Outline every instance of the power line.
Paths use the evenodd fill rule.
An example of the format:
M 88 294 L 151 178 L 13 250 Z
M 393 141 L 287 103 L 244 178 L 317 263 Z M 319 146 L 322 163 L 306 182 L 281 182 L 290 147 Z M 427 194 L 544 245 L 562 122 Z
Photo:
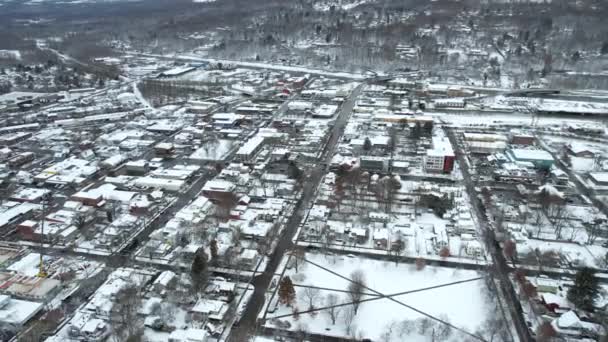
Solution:
M 438 288 L 450 286 L 479 280 L 483 279 L 483 277 L 477 277 L 473 278 L 459 281 L 447 283 L 429 287 L 406 291 L 385 295 L 364 293 L 364 295 L 371 296 L 374 298 L 369 298 L 359 301 L 359 303 L 374 301 L 408 294 L 430 290 Z M 305 311 L 298 312 L 298 314 L 303 314 L 312 312 L 323 311 L 328 309 L 350 305 L 355 302 L 346 302 L 330 306 L 323 307 L 310 309 Z M 337 292 L 348 293 L 352 293 L 351 291 L 326 288 L 302 285 L 298 285 L 294 284 L 295 287 L 314 288 L 322 290 Z M 287 314 L 283 315 L 270 317 L 270 319 L 275 319 L 293 316 L 293 314 Z
M 448 322 L 427 313 L 418 309 L 386 295 L 363 284 L 357 284 L 362 286 L 362 287 L 394 302 L 431 319 L 441 323 L 461 332 L 475 339 L 483 342 L 487 342 L 481 337 L 467 331 Z M 303 260 L 330 273 L 348 281 L 353 283 L 355 282 L 351 279 L 343 276 L 338 273 L 326 268 L 311 261 L 307 259 Z

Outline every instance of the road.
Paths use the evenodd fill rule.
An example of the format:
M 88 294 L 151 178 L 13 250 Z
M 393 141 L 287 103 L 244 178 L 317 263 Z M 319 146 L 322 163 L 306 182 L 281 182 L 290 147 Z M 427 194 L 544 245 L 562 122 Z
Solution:
M 471 206 L 479 224 L 481 225 L 481 229 L 486 246 L 491 255 L 496 271 L 492 273 L 497 279 L 506 300 L 509 312 L 513 321 L 520 341 L 529 342 L 533 341 L 526 323 L 522 314 L 521 305 L 509 277 L 510 268 L 497 241 L 493 230 L 483 210 L 483 205 L 477 195 L 475 188 L 475 182 L 468 168 L 468 164 L 465 160 L 466 157 L 457 141 L 456 134 L 452 128 L 447 129 L 448 136 L 453 147 L 463 176 L 465 186 L 471 202 Z
M 228 341 L 237 342 L 247 341 L 248 337 L 255 331 L 258 324 L 258 316 L 266 301 L 265 295 L 279 265 L 285 254 L 293 245 L 292 241 L 299 225 L 304 217 L 303 213 L 309 206 L 316 193 L 318 187 L 326 170 L 323 166 L 329 163 L 338 144 L 351 113 L 362 88 L 361 84 L 351 94 L 340 108 L 336 121 L 324 150 L 323 157 L 314 169 L 310 170 L 310 176 L 303 186 L 302 194 L 294 209 L 293 214 L 288 221 L 275 250 L 271 256 L 266 268 L 263 273 L 253 278 L 251 283 L 256 288 L 243 314 L 238 326 L 233 328 Z

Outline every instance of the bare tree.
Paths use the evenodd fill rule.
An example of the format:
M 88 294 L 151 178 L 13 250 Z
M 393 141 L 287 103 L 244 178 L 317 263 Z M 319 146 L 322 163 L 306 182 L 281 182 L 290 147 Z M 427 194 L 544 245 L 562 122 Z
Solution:
M 160 314 L 161 318 L 164 322 L 168 322 L 172 320 L 174 317 L 176 313 L 176 308 L 174 303 L 168 302 L 163 302 L 161 305 L 161 309 Z
M 428 331 L 431 329 L 433 324 L 430 318 L 426 317 L 423 317 L 416 319 L 417 332 L 421 335 L 427 335 Z
M 242 228 L 239 226 L 235 226 L 234 228 L 233 226 L 231 233 L 232 241 L 234 246 L 240 246 L 240 242 L 242 235 Z
M 517 253 L 515 241 L 511 240 L 508 240 L 504 242 L 503 248 L 503 252 L 506 257 L 511 260 L 511 261 L 514 265 L 515 260 L 514 260 Z
M 338 297 L 335 293 L 331 293 L 327 295 L 325 305 L 328 307 L 325 311 L 329 317 L 332 322 L 332 325 L 335 325 L 336 321 L 339 316 L 341 311 L 341 307 L 335 307 L 338 303 Z
M 216 198 L 216 204 L 215 213 L 218 218 L 223 219 L 228 219 L 230 212 L 238 202 L 238 198 L 237 195 L 231 192 L 225 192 Z
M 442 322 L 449 323 L 449 318 L 444 314 L 439 318 L 444 322 L 435 321 L 434 320 L 434 325 L 432 328 L 431 336 L 433 341 L 444 341 L 448 340 L 452 332 L 452 327 L 449 325 Z
M 402 254 L 406 249 L 407 245 L 407 240 L 405 239 L 400 235 L 399 235 L 396 240 L 397 241 L 393 241 L 390 247 L 390 251 L 393 255 L 395 262 L 396 266 L 399 262 L 400 258 Z
M 355 329 L 354 328 L 354 320 L 356 316 L 356 310 L 354 306 L 355 305 L 347 305 L 342 316 L 343 317 L 343 321 L 345 328 L 345 332 L 347 335 L 351 335 Z
M 539 238 L 542 230 L 543 216 L 543 215 L 542 211 L 538 210 L 536 210 L 533 217 L 533 221 L 536 228 L 536 237 Z
M 366 287 L 366 283 L 365 276 L 362 270 L 354 270 L 350 275 L 351 282 L 349 283 L 348 288 L 349 294 L 348 294 L 353 304 L 354 312 L 356 315 L 361 302 L 361 300 L 364 294 L 363 292 Z
M 330 231 L 327 227 L 326 227 L 322 229 L 320 238 L 321 240 L 321 249 L 325 254 L 326 256 L 329 251 L 329 248 L 333 242 L 334 239 Z
M 114 302 L 112 307 L 110 320 L 112 321 L 112 326 L 114 330 L 114 338 L 118 341 L 122 341 L 135 338 L 143 333 L 142 329 L 143 325 L 137 323 L 138 319 L 137 311 L 138 311 L 140 304 L 140 298 L 139 287 L 135 285 L 132 285 L 121 289 L 115 294 Z
M 294 260 L 294 264 L 296 273 L 298 272 L 299 266 L 305 259 L 305 256 L 306 252 L 304 248 L 296 245 L 292 251 L 291 252 L 291 256 L 292 256 Z
M 552 212 L 552 222 L 555 233 L 558 240 L 562 238 L 562 231 L 567 220 L 567 215 L 568 215 L 566 207 L 564 204 L 554 204 Z
M 589 244 L 593 244 L 597 238 L 601 230 L 601 226 L 605 223 L 605 219 L 601 218 L 596 212 L 594 216 L 586 225 L 587 227 L 588 238 L 587 243 Z
M 320 295 L 320 291 L 318 288 L 312 287 L 306 287 L 304 290 L 304 295 L 308 301 L 308 310 L 310 310 L 314 309 L 316 301 L 319 299 Z

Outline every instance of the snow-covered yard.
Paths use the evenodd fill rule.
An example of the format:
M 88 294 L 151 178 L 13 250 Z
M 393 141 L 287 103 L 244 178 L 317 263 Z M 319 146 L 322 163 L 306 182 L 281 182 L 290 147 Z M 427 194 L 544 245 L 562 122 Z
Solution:
M 468 332 L 475 332 L 480 326 L 487 315 L 488 303 L 483 293 L 487 293 L 483 275 L 476 271 L 428 266 L 418 271 L 413 264 L 400 264 L 357 257 L 339 256 L 327 256 L 323 254 L 307 254 L 305 263 L 299 267 L 299 274 L 294 268 L 287 270 L 286 274 L 292 278 L 296 292 L 296 306 L 301 313 L 309 308 L 309 302 L 304 285 L 324 288 L 313 305 L 317 308 L 327 306 L 327 294 L 332 293 L 337 295 L 340 303 L 350 302 L 345 291 L 350 282 L 332 273 L 328 270 L 348 278 L 353 271 L 360 270 L 365 274 L 366 283 L 369 288 L 386 295 L 421 289 L 459 281 L 472 280 L 463 283 L 395 296 L 394 299 L 435 317 L 439 317 Z M 389 299 L 379 299 L 361 303 L 350 330 L 350 335 L 362 335 L 373 340 L 380 340 L 392 325 L 394 338 L 388 340 L 403 341 L 406 335 L 408 341 L 429 341 L 430 330 L 420 333 L 420 323 L 425 316 Z M 351 305 L 341 307 L 340 316 L 333 326 L 327 311 L 322 311 L 314 315 L 303 313 L 295 320 L 293 316 L 282 319 L 289 321 L 291 325 L 289 329 L 296 330 L 304 329 L 310 332 L 338 336 L 348 335 L 347 330 L 346 313 Z M 292 308 L 280 304 L 278 309 L 267 316 L 271 318 L 292 313 Z M 456 341 L 461 334 L 452 329 L 451 337 L 446 339 Z M 364 296 L 363 300 L 379 295 L 370 290 L 364 290 L 374 296 Z
M 574 243 L 566 242 L 547 241 L 532 239 L 528 240 L 517 245 L 518 254 L 533 253 L 537 248 L 541 254 L 552 252 L 560 254 L 564 262 L 569 262 L 576 265 L 592 267 L 602 269 L 605 264 L 606 248 L 596 245 L 582 245 Z

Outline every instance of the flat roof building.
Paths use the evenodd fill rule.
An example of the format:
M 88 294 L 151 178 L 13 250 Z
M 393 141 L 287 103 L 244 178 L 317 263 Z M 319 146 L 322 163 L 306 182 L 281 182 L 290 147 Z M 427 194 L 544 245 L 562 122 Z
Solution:
M 545 169 L 549 170 L 554 163 L 554 159 L 550 153 L 544 150 L 538 149 L 511 149 L 507 151 L 507 155 L 512 161 L 517 162 L 529 162 L 533 164 L 536 168 Z

